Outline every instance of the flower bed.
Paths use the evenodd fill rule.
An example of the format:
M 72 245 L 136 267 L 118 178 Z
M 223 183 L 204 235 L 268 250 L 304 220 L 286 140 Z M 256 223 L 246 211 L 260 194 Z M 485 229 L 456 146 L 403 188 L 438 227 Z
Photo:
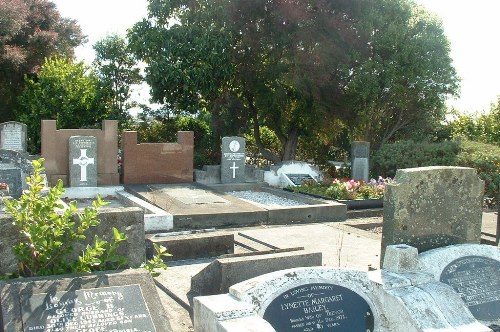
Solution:
M 300 186 L 290 188 L 295 192 L 307 194 L 326 199 L 333 199 L 348 205 L 349 209 L 378 208 L 383 206 L 383 199 L 385 184 L 389 182 L 390 178 L 384 178 L 380 177 L 377 179 L 372 179 L 367 182 L 350 179 L 336 179 L 321 182 L 307 181 Z

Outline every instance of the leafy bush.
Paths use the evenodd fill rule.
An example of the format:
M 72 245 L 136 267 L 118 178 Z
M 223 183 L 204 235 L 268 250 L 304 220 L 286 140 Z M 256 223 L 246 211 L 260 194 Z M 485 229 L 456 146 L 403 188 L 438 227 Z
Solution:
M 6 212 L 12 215 L 14 223 L 18 228 L 21 236 L 21 241 L 14 248 L 15 255 L 19 262 L 19 275 L 25 277 L 94 271 L 120 268 L 127 263 L 126 258 L 118 255 L 117 250 L 120 242 L 126 240 L 126 236 L 113 227 L 113 237 L 110 242 L 103 240 L 96 235 L 92 244 L 88 244 L 85 249 L 80 252 L 77 258 L 73 260 L 75 243 L 84 240 L 90 227 L 99 225 L 97 209 L 106 204 L 99 195 L 90 208 L 86 207 L 81 213 L 77 211 L 76 202 L 71 202 L 68 209 L 58 214 L 57 209 L 63 209 L 60 199 L 64 191 L 62 180 L 54 187 L 49 189 L 47 195 L 42 195 L 44 181 L 41 175 L 43 168 L 43 159 L 33 161 L 34 174 L 26 179 L 29 189 L 25 191 L 18 200 L 5 200 Z M 79 221 L 75 222 L 72 216 L 78 212 L 79 214 Z
M 483 143 L 467 141 L 462 141 L 460 144 L 461 149 L 457 157 L 456 165 L 464 167 L 470 167 L 476 169 L 479 177 L 485 182 L 484 196 L 496 200 L 499 198 L 500 175 L 500 147 L 493 145 Z
M 475 168 L 480 178 L 485 181 L 485 187 L 484 196 L 492 199 L 497 200 L 499 196 L 500 176 L 500 147 L 493 145 L 482 143 L 463 140 L 464 141 L 449 141 L 438 143 L 418 143 L 411 141 L 404 141 L 396 143 L 383 145 L 372 157 L 372 171 L 377 174 L 393 177 L 398 169 L 414 167 L 431 166 L 458 166 Z
M 375 152 L 372 158 L 372 173 L 387 177 L 394 177 L 397 169 L 442 165 L 455 165 L 458 152 L 460 151 L 459 143 L 454 141 L 445 141 L 437 143 L 419 142 L 409 140 L 390 144 L 383 145 L 379 150 Z

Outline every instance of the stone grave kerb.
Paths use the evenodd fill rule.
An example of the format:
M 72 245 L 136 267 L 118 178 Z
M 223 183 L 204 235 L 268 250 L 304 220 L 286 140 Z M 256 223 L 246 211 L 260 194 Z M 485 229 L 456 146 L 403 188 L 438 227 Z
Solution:
M 381 260 L 382 262 L 386 246 L 394 244 L 406 244 L 416 247 L 420 252 L 448 245 L 466 243 L 480 243 L 482 216 L 482 203 L 484 183 L 477 175 L 476 170 L 472 168 L 445 166 L 432 166 L 428 167 L 403 169 L 398 170 L 393 182 L 386 185 L 384 200 L 384 219 L 382 237 L 382 251 Z

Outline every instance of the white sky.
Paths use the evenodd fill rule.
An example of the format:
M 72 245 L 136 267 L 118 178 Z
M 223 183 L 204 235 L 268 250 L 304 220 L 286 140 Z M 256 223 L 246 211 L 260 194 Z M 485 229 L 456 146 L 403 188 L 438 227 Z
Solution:
M 497 39 L 500 32 L 500 21 L 498 17 L 500 10 L 500 0 L 478 0 L 474 1 L 456 0 L 414 0 L 425 6 L 429 11 L 433 12 L 443 20 L 445 32 L 451 43 L 451 55 L 455 67 L 462 80 L 461 85 L 461 96 L 456 100 L 450 100 L 448 104 L 463 112 L 488 111 L 491 103 L 496 103 L 500 92 L 500 44 Z M 76 49 L 77 58 L 90 64 L 93 59 L 92 44 L 111 33 L 118 33 L 124 35 L 127 29 L 147 15 L 147 0 L 52 0 L 57 6 L 62 16 L 71 18 L 78 21 L 83 31 L 88 37 L 89 41 L 85 46 Z M 147 99 L 143 92 L 140 99 Z

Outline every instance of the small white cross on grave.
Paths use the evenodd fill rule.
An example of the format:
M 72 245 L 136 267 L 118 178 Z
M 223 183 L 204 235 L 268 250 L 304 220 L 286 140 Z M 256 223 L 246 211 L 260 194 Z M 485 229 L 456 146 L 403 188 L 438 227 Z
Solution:
M 236 166 L 235 163 L 236 162 L 233 162 L 233 166 L 232 166 L 229 168 L 233 170 L 233 180 L 236 176 L 235 171 L 237 171 L 235 170 L 240 168 Z
M 74 158 L 73 161 L 73 165 L 79 165 L 81 169 L 81 176 L 80 181 L 82 182 L 86 182 L 87 180 L 87 166 L 91 164 L 94 164 L 94 158 L 88 158 L 86 154 L 87 149 L 79 149 L 81 150 L 81 154 L 79 158 Z

